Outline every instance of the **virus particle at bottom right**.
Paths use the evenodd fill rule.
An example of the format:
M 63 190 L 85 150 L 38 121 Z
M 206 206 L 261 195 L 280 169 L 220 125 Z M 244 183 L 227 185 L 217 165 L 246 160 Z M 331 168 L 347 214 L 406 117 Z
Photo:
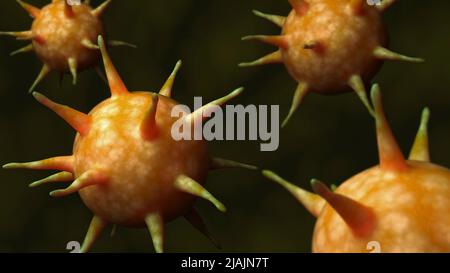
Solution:
M 376 242 L 380 252 L 395 253 L 450 252 L 450 170 L 446 168 L 430 163 L 427 128 L 430 114 L 428 109 L 423 110 L 422 121 L 408 161 L 405 159 L 395 139 L 385 116 L 378 85 L 374 85 L 371 92 L 375 110 L 376 124 L 380 164 L 354 176 L 335 189 L 330 189 L 315 178 L 311 182 L 315 194 L 304 190 L 288 182 L 271 171 L 264 171 L 265 176 L 283 186 L 291 193 L 318 219 L 315 226 L 312 247 L 313 252 L 349 252 L 368 253 Z

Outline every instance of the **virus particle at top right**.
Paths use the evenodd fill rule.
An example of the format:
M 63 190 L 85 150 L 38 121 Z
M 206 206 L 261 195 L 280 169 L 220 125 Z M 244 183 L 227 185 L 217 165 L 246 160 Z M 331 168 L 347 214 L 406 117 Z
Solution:
M 381 18 L 383 13 L 395 0 L 384 0 L 378 5 L 369 5 L 366 0 L 288 0 L 293 9 L 287 17 L 265 14 L 258 11 L 253 11 L 256 15 L 264 18 L 282 27 L 282 34 L 275 36 L 256 35 L 244 37 L 243 40 L 257 40 L 277 46 L 279 50 L 253 62 L 239 64 L 243 67 L 275 63 L 283 63 L 292 77 L 299 83 L 288 115 L 283 124 L 284 128 L 307 94 L 313 92 L 328 95 L 332 95 L 344 93 L 354 90 L 372 115 L 374 114 L 373 109 L 369 102 L 365 87 L 379 70 L 384 60 L 394 60 L 414 62 L 422 62 L 422 59 L 409 57 L 387 50 L 387 34 Z
M 312 240 L 312 251 L 323 253 L 366 253 L 373 250 L 385 253 L 450 253 L 450 170 L 430 162 L 427 127 L 430 114 L 428 109 L 424 109 L 420 127 L 408 160 L 405 159 L 394 137 L 383 110 L 379 88 L 376 84 L 372 91 L 372 99 L 374 104 L 380 164 L 358 174 L 347 180 L 338 187 L 331 190 L 318 180 L 313 179 L 311 183 L 316 195 L 293 185 L 270 171 L 264 171 L 265 176 L 283 186 L 299 200 L 312 214 L 318 218 Z

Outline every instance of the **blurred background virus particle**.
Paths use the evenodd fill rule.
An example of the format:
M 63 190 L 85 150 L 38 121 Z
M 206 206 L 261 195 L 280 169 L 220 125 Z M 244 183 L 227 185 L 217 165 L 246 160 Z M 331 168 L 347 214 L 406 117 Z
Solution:
M 242 40 L 257 40 L 277 46 L 279 50 L 253 62 L 239 64 L 243 67 L 277 63 L 283 63 L 292 77 L 299 83 L 288 115 L 283 124 L 284 128 L 307 94 L 313 92 L 328 95 L 332 95 L 355 91 L 369 111 L 373 116 L 373 110 L 367 97 L 366 86 L 379 70 L 384 60 L 394 60 L 414 62 L 422 62 L 422 59 L 408 57 L 391 51 L 387 49 L 387 34 L 381 18 L 382 13 L 395 1 L 391 0 L 384 1 L 381 5 L 369 5 L 366 0 L 288 0 L 293 9 L 287 17 L 265 14 L 258 11 L 253 12 L 258 16 L 264 18 L 283 28 L 281 35 L 269 36 L 263 35 L 247 36 Z
M 428 108 L 423 111 L 421 124 L 408 160 L 405 160 L 386 119 L 383 109 L 379 87 L 375 85 L 372 91 L 372 99 L 374 103 L 380 165 L 362 172 L 351 178 L 338 187 L 331 190 L 318 180 L 312 180 L 312 186 L 316 194 L 311 193 L 295 186 L 270 171 L 264 171 L 265 176 L 280 184 L 293 194 L 314 216 L 318 217 L 313 237 L 313 252 L 368 252 L 368 248 L 375 242 L 381 248 L 381 252 L 400 252 L 405 253 L 428 252 L 450 252 L 450 171 L 446 168 L 430 163 L 427 127 L 430 114 Z
M 158 94 L 149 92 L 129 92 L 112 63 L 108 54 L 102 36 L 97 40 L 102 54 L 112 96 L 95 107 L 88 115 L 68 107 L 55 103 L 38 93 L 32 93 L 38 101 L 52 110 L 67 122 L 78 132 L 74 144 L 73 155 L 53 158 L 35 162 L 6 164 L 4 168 L 21 168 L 41 170 L 55 169 L 62 172 L 29 185 L 33 187 L 49 183 L 74 181 L 67 189 L 53 191 L 50 195 L 56 197 L 64 196 L 78 192 L 86 205 L 94 214 L 81 251 L 87 252 L 106 225 L 111 224 L 129 227 L 148 227 L 156 252 L 164 252 L 164 224 L 183 215 L 195 227 L 212 239 L 200 216 L 192 206 L 199 197 L 211 201 L 222 213 L 226 210 L 224 205 L 203 187 L 209 170 L 236 167 L 255 169 L 255 167 L 227 160 L 209 157 L 205 141 L 187 140 L 176 141 L 172 136 L 172 125 L 181 118 L 189 124 L 203 121 L 206 113 L 222 105 L 242 92 L 242 88 L 236 90 L 227 96 L 210 103 L 191 113 L 177 117 L 172 117 L 172 110 L 179 104 L 171 98 L 172 88 L 176 74 L 182 63 L 178 63 L 173 72 Z
M 31 40 L 30 44 L 22 48 L 11 53 L 11 55 L 28 52 L 35 52 L 38 58 L 43 62 L 43 66 L 37 78 L 31 87 L 30 92 L 52 71 L 60 72 L 62 77 L 64 73 L 70 73 L 73 78 L 73 84 L 76 84 L 77 78 L 77 74 L 81 71 L 95 67 L 100 74 L 100 70 L 97 66 L 101 58 L 99 50 L 96 44 L 96 40 L 99 35 L 105 35 L 105 30 L 102 22 L 101 17 L 112 0 L 107 0 L 95 9 L 91 8 L 89 0 L 76 4 L 75 1 L 55 0 L 41 9 L 19 0 L 17 1 L 29 14 L 34 19 L 31 29 L 26 31 L 10 32 L 0 32 L 0 35 L 9 35 L 15 37 L 19 40 Z M 121 41 L 111 41 L 107 44 L 114 46 L 119 45 L 135 46 Z

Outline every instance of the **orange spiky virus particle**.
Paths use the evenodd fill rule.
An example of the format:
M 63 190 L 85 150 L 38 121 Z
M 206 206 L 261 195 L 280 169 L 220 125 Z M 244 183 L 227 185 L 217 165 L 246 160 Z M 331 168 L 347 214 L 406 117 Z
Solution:
M 388 124 L 383 110 L 378 86 L 374 86 L 372 93 L 375 109 L 380 165 L 373 167 L 354 176 L 335 189 L 330 191 L 321 181 L 312 180 L 312 186 L 316 194 L 311 193 L 295 186 L 270 171 L 264 171 L 265 176 L 280 184 L 293 194 L 314 216 L 318 217 L 315 227 L 312 248 L 314 252 L 368 252 L 374 248 L 382 252 L 412 253 L 421 252 L 450 252 L 450 170 L 446 168 L 430 163 L 428 144 L 427 125 L 429 117 L 429 109 L 424 109 L 422 120 L 409 160 L 405 160 Z
M 253 62 L 240 64 L 240 66 L 253 66 L 274 63 L 283 63 L 290 74 L 299 84 L 296 90 L 290 111 L 282 126 L 285 126 L 298 108 L 307 94 L 313 92 L 328 95 L 340 94 L 354 90 L 371 113 L 373 112 L 366 94 L 365 86 L 374 76 L 381 66 L 383 60 L 396 60 L 416 62 L 421 62 L 421 59 L 406 57 L 386 49 L 387 39 L 386 31 L 382 21 L 381 14 L 394 0 L 383 1 L 381 5 L 375 6 L 368 5 L 366 0 L 288 0 L 293 9 L 287 17 L 265 14 L 258 11 L 253 11 L 256 15 L 269 20 L 282 28 L 282 35 L 274 36 L 257 35 L 244 37 L 243 40 L 257 40 L 277 46 L 279 50 Z
M 60 157 L 29 163 L 14 163 L 5 165 L 4 168 L 55 169 L 62 172 L 40 181 L 30 184 L 36 186 L 48 183 L 74 181 L 67 189 L 53 191 L 50 195 L 56 197 L 64 196 L 78 192 L 86 206 L 93 212 L 94 216 L 82 247 L 82 252 L 87 252 L 108 223 L 128 227 L 148 226 L 156 252 L 163 252 L 163 241 L 164 223 L 183 215 L 192 225 L 211 238 L 200 216 L 193 207 L 194 202 L 199 197 L 209 200 L 221 211 L 226 211 L 225 206 L 203 187 L 209 170 L 232 167 L 241 167 L 253 169 L 254 167 L 223 159 L 211 159 L 208 154 L 205 141 L 187 140 L 176 141 L 171 135 L 171 126 L 179 119 L 171 116 L 171 110 L 179 104 L 171 98 L 172 86 L 180 64 L 179 62 L 159 94 L 147 92 L 129 92 L 119 76 L 110 59 L 100 35 L 99 44 L 103 57 L 112 96 L 98 105 L 87 115 L 66 106 L 54 103 L 39 93 L 33 93 L 34 97 L 42 104 L 48 107 L 70 124 L 77 132 L 72 155 Z M 189 122 L 201 122 L 205 113 L 240 94 L 243 89 L 238 89 L 229 95 L 206 105 L 191 114 L 182 116 Z
M 73 78 L 73 83 L 76 84 L 78 72 L 95 67 L 99 64 L 101 57 L 96 42 L 97 36 L 106 34 L 101 20 L 101 16 L 112 1 L 108 0 L 95 9 L 91 8 L 89 0 L 82 2 L 78 5 L 71 5 L 65 0 L 52 0 L 52 2 L 41 9 L 19 0 L 17 1 L 34 19 L 31 29 L 26 31 L 12 32 L 0 32 L 0 34 L 13 36 L 20 40 L 31 40 L 31 44 L 11 53 L 11 55 L 28 52 L 35 52 L 37 56 L 44 64 L 37 78 L 30 89 L 30 93 L 51 71 L 56 71 L 62 73 L 71 73 Z M 126 43 L 118 41 L 111 41 L 110 45 L 131 45 Z

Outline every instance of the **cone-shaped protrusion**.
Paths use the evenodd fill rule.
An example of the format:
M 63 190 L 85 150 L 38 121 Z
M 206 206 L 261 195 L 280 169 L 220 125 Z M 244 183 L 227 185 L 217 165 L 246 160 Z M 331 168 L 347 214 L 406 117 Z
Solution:
M 242 163 L 230 160 L 219 158 L 214 158 L 211 160 L 211 164 L 210 169 L 213 170 L 223 169 L 232 168 L 240 168 L 252 170 L 258 170 L 258 167 Z
M 327 202 L 341 217 L 352 231 L 355 236 L 364 238 L 370 236 L 373 232 L 376 226 L 376 217 L 372 209 L 349 198 L 331 191 L 320 181 L 313 179 L 311 183 L 314 190 L 317 194 L 327 201 Z
M 365 87 L 364 83 L 360 75 L 354 75 L 352 76 L 351 76 L 348 82 L 348 84 L 356 93 L 362 102 L 372 116 L 375 116 L 375 113 L 373 109 L 372 105 L 371 105 L 367 95 L 367 91 Z
M 232 99 L 238 96 L 243 92 L 244 88 L 238 88 L 226 96 L 209 103 L 198 109 L 185 117 L 186 121 L 194 123 L 199 120 L 202 120 L 210 116 L 212 112 L 216 110 L 218 106 L 221 106 L 225 104 Z
M 279 27 L 283 27 L 284 23 L 285 23 L 286 17 L 276 15 L 266 14 L 256 10 L 253 10 L 253 13 L 257 16 L 266 19 L 271 22 L 279 26 Z
M 288 123 L 299 107 L 308 93 L 309 92 L 309 88 L 308 84 L 304 82 L 300 82 L 295 92 L 291 107 L 287 117 L 285 119 L 282 124 L 283 128 L 287 126 Z
M 171 97 L 174 84 L 177 74 L 180 69 L 182 65 L 182 61 L 180 59 L 176 64 L 171 74 L 168 78 L 163 86 L 160 91 L 159 94 L 167 97 Z
M 108 40 L 108 45 L 114 47 L 124 46 L 133 48 L 137 48 L 137 46 L 133 44 L 123 41 L 117 40 L 110 40 L 109 42 Z
M 152 101 L 149 109 L 145 116 L 145 117 L 140 126 L 141 134 L 142 138 L 149 141 L 154 139 L 157 135 L 158 134 L 158 130 L 156 120 L 157 109 L 159 100 L 159 98 L 158 94 L 153 94 L 152 97 Z
M 320 196 L 304 190 L 296 186 L 285 180 L 273 172 L 268 170 L 264 170 L 263 175 L 269 179 L 279 184 L 287 190 L 307 209 L 313 216 L 318 217 L 320 214 L 326 202 Z
M 56 190 L 50 193 L 50 196 L 55 197 L 61 197 L 69 195 L 77 192 L 84 188 L 95 185 L 99 185 L 104 184 L 108 182 L 108 178 L 102 171 L 96 170 L 91 170 L 86 172 L 76 179 L 68 188 L 60 190 Z
M 289 46 L 289 42 L 287 38 L 284 36 L 277 36 L 259 35 L 250 35 L 252 36 L 247 36 L 242 38 L 242 40 L 246 41 L 247 40 L 256 40 L 273 45 L 284 49 L 288 47 Z
M 33 92 L 35 88 L 42 80 L 46 78 L 47 75 L 51 72 L 51 68 L 46 64 L 44 64 L 38 76 L 31 87 L 30 86 L 29 93 Z
M 185 215 L 184 216 L 187 221 L 195 228 L 208 238 L 218 249 L 221 249 L 221 247 L 217 240 L 215 239 L 209 231 L 199 213 L 194 209 L 193 208 L 190 212 Z
M 219 201 L 210 193 L 199 183 L 189 177 L 188 177 L 184 175 L 180 175 L 176 180 L 174 184 L 176 188 L 184 192 L 200 197 L 209 201 L 216 206 L 217 209 L 223 212 L 227 211 L 226 210 L 225 206 Z
M 66 0 L 64 0 L 65 6 L 65 10 L 64 10 L 66 17 L 71 18 L 74 16 L 74 13 L 72 5 Z
M 242 67 L 246 67 L 262 65 L 278 63 L 282 63 L 283 60 L 282 57 L 281 51 L 277 50 L 279 51 L 274 52 L 263 57 L 255 61 L 246 63 L 240 63 L 239 66 Z
M 101 48 L 96 44 L 92 42 L 88 39 L 87 40 L 86 38 L 82 40 L 81 43 L 83 46 L 89 49 L 96 50 L 97 50 Z
M 388 171 L 404 171 L 407 167 L 406 162 L 397 142 L 387 121 L 383 108 L 380 89 L 376 83 L 372 88 L 371 95 L 375 110 L 375 114 L 377 135 L 379 154 L 380 165 L 383 170 Z
M 60 157 L 56 157 L 43 160 L 25 163 L 13 163 L 7 164 L 2 167 L 5 169 L 20 169 L 41 170 L 56 170 L 69 172 L 73 173 L 74 169 L 74 164 L 73 160 L 74 160 L 72 156 L 64 156 Z
M 33 91 L 33 95 L 36 100 L 53 111 L 63 119 L 82 136 L 86 135 L 89 131 L 91 126 L 91 118 L 90 116 L 64 105 L 58 104 L 50 100 L 42 94 Z
M 107 0 L 104 2 L 95 9 L 92 12 L 93 15 L 97 17 L 100 17 L 106 10 L 109 6 L 111 4 L 112 0 Z
M 377 47 L 374 51 L 373 53 L 376 58 L 384 60 L 399 61 L 418 63 L 424 62 L 424 59 L 411 57 L 399 54 L 389 50 L 383 47 Z
M 289 0 L 289 2 L 293 9 L 296 11 L 297 15 L 301 16 L 305 14 L 308 10 L 309 6 L 309 0 Z
M 33 37 L 32 31 L 16 31 L 14 32 L 0 32 L 0 35 L 5 35 L 12 36 L 19 40 L 29 40 L 33 39 L 34 35 Z
M 91 222 L 84 240 L 81 249 L 81 253 L 86 253 L 90 250 L 94 243 L 100 236 L 105 227 L 109 224 L 104 220 L 97 216 L 94 216 Z
M 77 60 L 74 58 L 69 58 L 68 61 L 69 68 L 72 76 L 73 78 L 73 85 L 76 85 L 77 81 L 77 70 L 78 72 L 77 64 Z
M 45 184 L 52 183 L 66 182 L 73 181 L 74 177 L 72 173 L 68 172 L 61 172 L 56 174 L 55 174 L 48 177 L 44 179 L 34 182 L 29 185 L 29 187 L 37 187 Z
M 430 117 L 430 110 L 427 108 L 425 108 L 422 113 L 421 123 L 415 140 L 414 144 L 410 153 L 409 159 L 419 161 L 426 162 L 430 162 L 429 142 L 428 131 L 428 125 Z
M 14 56 L 18 54 L 30 52 L 34 50 L 33 46 L 34 45 L 30 44 L 17 50 L 11 53 L 10 52 L 10 56 Z
M 377 8 L 381 11 L 383 11 L 387 10 L 390 6 L 396 2 L 396 0 L 384 0 L 379 4 L 377 4 Z
M 164 221 L 160 214 L 156 213 L 154 213 L 146 216 L 145 221 L 153 242 L 154 247 L 156 252 L 159 253 L 163 253 L 164 251 Z
M 29 14 L 32 18 L 36 18 L 40 13 L 40 9 L 30 4 L 24 2 L 20 0 L 17 0 L 18 4 L 29 13 Z
M 128 91 L 120 76 L 117 71 L 112 62 L 106 48 L 103 37 L 99 35 L 98 40 L 98 44 L 101 50 L 102 55 L 106 73 L 109 84 L 111 91 L 111 93 L 113 97 L 122 95 L 128 93 Z

